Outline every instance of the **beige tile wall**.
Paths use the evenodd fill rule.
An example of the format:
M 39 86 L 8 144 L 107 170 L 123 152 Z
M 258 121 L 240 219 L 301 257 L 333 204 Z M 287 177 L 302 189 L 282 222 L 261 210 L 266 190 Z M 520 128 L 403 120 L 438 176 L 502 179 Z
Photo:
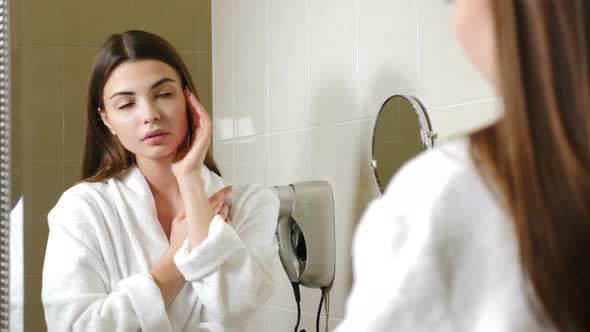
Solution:
M 48 231 L 46 216 L 63 191 L 79 180 L 85 129 L 85 94 L 92 57 L 109 34 L 132 29 L 143 29 L 162 35 L 180 50 L 192 73 L 204 105 L 210 111 L 212 106 L 211 67 L 211 0 L 180 0 L 165 2 L 154 0 L 51 0 L 11 0 L 12 80 L 12 131 L 13 199 L 25 195 L 25 277 L 25 331 L 46 331 L 40 296 L 42 267 Z

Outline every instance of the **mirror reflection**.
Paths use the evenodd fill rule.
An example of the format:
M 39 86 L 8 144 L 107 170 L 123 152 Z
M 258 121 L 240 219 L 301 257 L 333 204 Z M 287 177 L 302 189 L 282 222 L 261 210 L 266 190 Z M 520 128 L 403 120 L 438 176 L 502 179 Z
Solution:
M 385 191 L 390 180 L 405 162 L 417 155 L 425 149 L 432 147 L 434 137 L 425 111 L 417 100 L 410 96 L 394 95 L 384 102 L 376 118 L 373 133 L 373 141 L 372 145 L 373 157 L 372 164 L 377 182 L 382 193 Z
M 210 1 L 192 1 L 167 8 L 168 15 L 161 15 L 159 1 L 142 3 L 143 11 L 134 11 L 134 1 L 100 5 L 92 12 L 90 4 L 66 6 L 57 12 L 43 0 L 16 2 L 12 12 L 12 128 L 13 202 L 24 196 L 24 261 L 21 277 L 24 293 L 12 292 L 16 299 L 24 297 L 24 316 L 20 319 L 16 310 L 10 320 L 23 331 L 128 331 L 173 331 L 220 330 L 230 327 L 242 327 L 266 302 L 272 293 L 273 265 L 278 249 L 274 234 L 278 212 L 278 199 L 269 188 L 259 185 L 230 185 L 218 168 L 211 150 L 211 56 Z M 71 28 L 78 22 L 108 16 L 110 24 L 83 25 L 78 32 Z M 178 19 L 185 11 L 193 15 Z

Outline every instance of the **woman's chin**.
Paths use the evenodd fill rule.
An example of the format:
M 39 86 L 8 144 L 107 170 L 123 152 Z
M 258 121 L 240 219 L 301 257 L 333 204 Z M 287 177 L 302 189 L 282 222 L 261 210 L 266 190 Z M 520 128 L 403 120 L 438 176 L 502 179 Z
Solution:
M 165 148 L 159 149 L 154 149 L 151 151 L 146 151 L 142 153 L 136 154 L 136 158 L 138 157 L 145 160 L 159 161 L 163 161 L 172 160 L 176 153 L 176 149 L 173 149 L 169 147 Z

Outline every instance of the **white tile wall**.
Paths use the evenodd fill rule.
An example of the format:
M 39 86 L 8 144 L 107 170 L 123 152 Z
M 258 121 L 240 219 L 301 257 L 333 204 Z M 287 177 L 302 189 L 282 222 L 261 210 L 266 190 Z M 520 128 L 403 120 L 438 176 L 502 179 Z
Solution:
M 215 139 L 216 156 L 224 172 L 230 172 L 237 183 L 255 182 L 279 185 L 315 179 L 329 181 L 334 190 L 336 210 L 336 277 L 330 300 L 330 331 L 344 316 L 345 301 L 351 285 L 350 243 L 356 225 L 369 201 L 379 194 L 370 165 L 373 119 L 383 101 L 392 94 L 414 94 L 427 107 L 434 129 L 444 138 L 469 131 L 496 118 L 494 94 L 467 61 L 453 35 L 452 6 L 437 0 L 215 0 L 213 4 L 213 64 Z M 292 331 L 297 316 L 291 287 L 277 258 L 275 269 L 276 289 L 267 305 L 253 320 L 247 331 Z M 302 289 L 302 328 L 313 331 L 320 291 Z
M 220 141 L 215 143 L 213 151 L 214 151 L 214 158 L 221 173 L 224 179 L 228 183 L 235 183 L 235 164 L 234 143 L 230 141 Z
M 237 133 L 240 137 L 267 133 L 268 121 L 267 92 L 268 88 L 266 46 L 267 48 L 266 0 L 241 0 L 234 2 L 234 52 L 233 56 L 234 66 L 234 72 L 235 112 Z
M 233 0 L 217 0 L 212 2 L 212 37 L 213 77 L 212 81 L 213 89 L 213 106 L 215 135 L 214 136 L 215 140 L 224 139 L 229 139 L 234 137 L 234 85 L 233 58 L 234 54 L 233 37 L 233 11 L 232 6 Z
M 357 72 L 356 53 L 356 37 L 355 25 L 350 23 L 355 21 L 355 0 L 322 0 L 322 1 L 309 1 L 310 27 L 310 86 L 309 125 L 321 125 L 354 120 L 357 116 L 357 91 L 356 76 Z
M 268 184 L 268 136 L 257 136 L 237 140 L 234 145 L 235 163 L 235 182 L 245 184 L 257 183 L 262 184 Z
M 277 0 L 267 1 L 270 8 L 269 13 L 269 30 L 267 34 L 269 43 L 268 58 L 269 74 L 269 103 L 271 112 L 269 112 L 269 128 L 271 132 L 277 132 L 294 129 L 300 129 L 309 126 L 311 113 L 309 107 L 309 38 L 307 1 Z
M 413 94 L 417 92 L 418 86 L 418 61 L 416 9 L 416 1 L 404 0 L 357 0 L 358 12 L 357 10 L 358 58 L 359 67 L 358 74 L 358 81 L 360 101 L 359 117 L 374 117 L 384 100 L 393 93 L 400 94 Z
M 419 94 L 428 107 L 433 108 L 452 105 L 460 103 L 493 98 L 494 94 L 490 86 L 486 84 L 470 63 L 457 42 L 455 42 L 453 20 L 453 7 L 445 3 L 445 1 L 419 0 L 418 4 L 419 50 Z

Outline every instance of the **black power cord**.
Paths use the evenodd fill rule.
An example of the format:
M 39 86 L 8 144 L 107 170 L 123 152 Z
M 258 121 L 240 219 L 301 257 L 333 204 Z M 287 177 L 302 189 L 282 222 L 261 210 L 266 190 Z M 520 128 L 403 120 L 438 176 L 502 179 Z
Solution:
M 319 327 L 320 319 L 322 308 L 323 303 L 327 290 L 327 288 L 326 287 L 322 287 L 321 290 L 321 295 L 318 310 L 316 320 L 316 332 L 319 332 Z M 326 319 L 328 319 L 327 316 Z
M 306 332 L 305 328 L 304 330 L 298 331 L 301 318 L 301 308 L 300 303 L 301 299 L 300 292 L 300 287 L 298 282 L 291 282 L 294 294 L 297 307 L 297 319 L 295 327 L 293 332 Z M 316 332 L 319 332 L 319 326 L 322 308 L 323 304 L 327 291 L 327 287 L 321 287 L 321 294 L 316 320 Z
M 299 326 L 301 318 L 301 313 L 300 300 L 301 302 L 299 283 L 297 282 L 291 282 L 292 287 L 294 292 L 295 299 L 297 307 L 297 320 L 294 332 L 307 332 L 304 330 L 298 331 Z

